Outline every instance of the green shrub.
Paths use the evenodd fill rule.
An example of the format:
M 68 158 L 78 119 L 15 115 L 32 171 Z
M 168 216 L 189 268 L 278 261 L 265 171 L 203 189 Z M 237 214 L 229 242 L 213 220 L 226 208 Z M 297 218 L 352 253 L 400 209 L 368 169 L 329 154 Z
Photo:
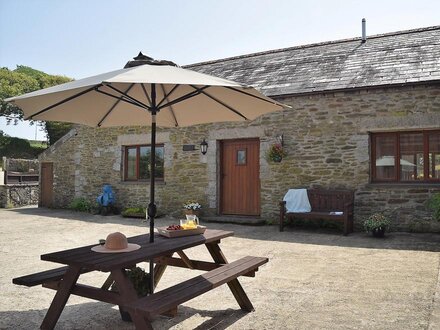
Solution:
M 68 206 L 69 209 L 81 212 L 91 212 L 94 207 L 93 203 L 83 197 L 79 197 L 72 200 L 72 201 Z
M 121 214 L 122 214 L 123 217 L 142 218 L 146 219 L 146 208 L 144 207 L 134 207 L 130 208 L 127 208 L 123 210 Z
M 437 220 L 438 221 L 440 221 L 440 193 L 436 193 L 429 199 L 427 204 L 429 209 L 431 209 L 433 212 L 433 218 Z

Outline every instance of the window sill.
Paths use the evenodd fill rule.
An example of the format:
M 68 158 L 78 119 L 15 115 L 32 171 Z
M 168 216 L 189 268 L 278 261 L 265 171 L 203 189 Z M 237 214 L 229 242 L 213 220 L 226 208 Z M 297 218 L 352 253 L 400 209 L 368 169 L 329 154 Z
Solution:
M 427 182 L 421 183 L 401 183 L 392 182 L 388 183 L 369 183 L 366 185 L 370 187 L 385 188 L 400 188 L 404 189 L 409 188 L 440 188 L 440 183 L 425 183 Z
M 123 185 L 143 185 L 148 186 L 150 185 L 150 181 L 120 181 L 119 183 Z M 166 185 L 165 181 L 155 181 L 155 185 Z

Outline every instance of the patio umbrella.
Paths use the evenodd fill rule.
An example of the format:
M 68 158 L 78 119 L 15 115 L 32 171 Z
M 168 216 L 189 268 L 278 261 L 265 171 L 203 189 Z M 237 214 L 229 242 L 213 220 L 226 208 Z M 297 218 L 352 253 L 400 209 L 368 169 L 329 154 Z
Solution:
M 154 242 L 154 219 L 156 214 L 155 195 L 155 157 L 156 125 L 164 127 L 182 127 L 205 123 L 252 120 L 262 115 L 273 111 L 282 110 L 285 106 L 265 96 L 252 87 L 228 80 L 200 73 L 182 68 L 169 61 L 157 61 L 140 53 L 122 69 L 78 80 L 4 100 L 14 104 L 22 109 L 26 119 L 77 123 L 95 127 L 132 126 L 151 125 L 150 188 L 150 201 L 147 212 L 150 220 L 150 242 Z M 149 268 L 152 274 L 152 261 Z

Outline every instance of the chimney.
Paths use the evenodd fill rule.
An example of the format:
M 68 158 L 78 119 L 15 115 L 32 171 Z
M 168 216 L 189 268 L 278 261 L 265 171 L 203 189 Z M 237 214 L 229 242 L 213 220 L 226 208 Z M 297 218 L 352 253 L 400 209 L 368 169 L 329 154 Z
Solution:
M 364 17 L 362 20 L 362 41 L 360 42 L 365 43 L 366 41 L 366 20 Z

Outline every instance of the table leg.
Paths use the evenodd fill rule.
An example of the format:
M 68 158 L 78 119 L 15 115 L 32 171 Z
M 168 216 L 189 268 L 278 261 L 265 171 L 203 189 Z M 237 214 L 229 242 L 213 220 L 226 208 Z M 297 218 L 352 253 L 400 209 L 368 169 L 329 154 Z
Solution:
M 110 274 L 105 281 L 102 286 L 101 289 L 106 290 L 110 289 L 110 288 L 114 281 L 111 275 L 112 274 Z
M 154 269 L 154 288 L 156 288 L 167 267 L 167 265 L 161 264 L 155 264 Z M 167 254 L 164 256 L 171 257 L 175 253 L 169 253 L 171 254 Z
M 117 287 L 123 303 L 129 303 L 138 299 L 137 293 L 133 285 L 128 278 L 125 272 L 125 270 L 121 269 L 116 269 L 111 272 L 111 275 L 115 282 Z M 131 318 L 135 325 L 136 329 L 142 329 L 153 330 L 152 326 L 149 320 L 145 319 L 142 315 L 137 314 L 134 312 L 130 314 Z
M 227 283 L 231 291 L 242 310 L 249 312 L 255 310 L 252 304 L 241 285 L 238 280 L 239 279 L 234 279 Z M 205 244 L 214 261 L 217 263 L 221 263 L 226 264 L 228 263 L 226 258 L 220 248 L 219 243 L 209 243 Z
M 68 300 L 72 288 L 76 283 L 80 275 L 80 267 L 70 266 L 60 282 L 59 287 L 42 323 L 40 328 L 45 330 L 54 328 Z

